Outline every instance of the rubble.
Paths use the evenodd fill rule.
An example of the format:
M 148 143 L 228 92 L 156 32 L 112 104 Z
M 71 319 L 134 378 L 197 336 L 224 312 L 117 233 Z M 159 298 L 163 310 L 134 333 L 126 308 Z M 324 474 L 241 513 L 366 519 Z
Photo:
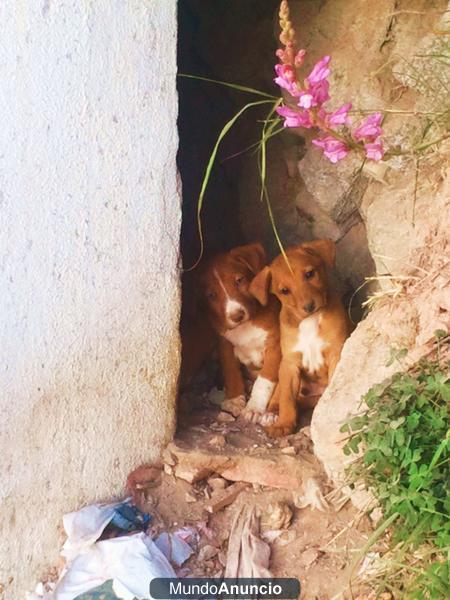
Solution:
M 215 513 L 221 510 L 232 503 L 237 497 L 247 486 L 247 484 L 240 482 L 235 483 L 228 487 L 219 494 L 214 494 L 214 498 L 210 503 L 206 504 L 205 509 L 210 513 Z
M 269 504 L 267 508 L 263 513 L 261 517 L 261 528 L 268 531 L 287 529 L 291 523 L 293 512 L 287 503 L 281 502 Z
M 192 484 L 207 478 L 216 473 L 227 480 L 235 482 L 240 481 L 275 488 L 289 489 L 295 491 L 300 489 L 303 484 L 314 472 L 310 462 L 304 462 L 293 456 L 281 455 L 274 450 L 262 448 L 252 456 L 238 452 L 232 448 L 227 448 L 226 452 L 215 453 L 211 448 L 187 448 L 172 442 L 169 446 L 171 454 L 176 457 L 177 462 L 173 469 L 174 475 Z

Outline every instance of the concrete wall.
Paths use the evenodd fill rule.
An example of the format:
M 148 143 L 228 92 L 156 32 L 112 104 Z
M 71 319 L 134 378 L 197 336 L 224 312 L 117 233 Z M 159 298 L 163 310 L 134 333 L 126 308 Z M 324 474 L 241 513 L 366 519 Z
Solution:
M 180 203 L 175 160 L 177 147 L 176 48 L 176 0 L 4 0 L 0 5 L 1 38 L 0 47 L 0 206 L 2 238 L 0 252 L 1 293 L 0 298 L 0 410 L 0 581 L 7 599 L 21 598 L 57 559 L 61 537 L 57 530 L 62 514 L 94 500 L 107 499 L 121 493 L 127 472 L 140 463 L 154 458 L 173 432 L 175 394 L 179 360 L 178 323 L 179 306 L 178 269 Z

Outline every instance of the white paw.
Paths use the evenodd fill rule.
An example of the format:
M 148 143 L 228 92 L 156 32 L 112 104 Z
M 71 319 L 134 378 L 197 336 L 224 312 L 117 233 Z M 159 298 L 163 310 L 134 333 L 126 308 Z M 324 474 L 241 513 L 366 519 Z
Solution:
M 243 418 L 250 422 L 255 423 L 259 423 L 260 420 L 262 416 L 260 413 L 252 409 L 247 405 L 247 406 L 242 412 L 242 414 Z
M 259 420 L 259 424 L 263 426 L 269 426 L 275 424 L 278 419 L 278 415 L 274 413 L 268 412 L 260 416 Z
M 258 376 L 254 384 L 249 401 L 246 407 L 247 410 L 256 413 L 263 414 L 268 406 L 271 397 L 275 388 L 275 383 L 263 377 Z
M 229 399 L 224 400 L 221 405 L 222 410 L 231 414 L 235 417 L 239 416 L 242 412 L 246 405 L 246 400 L 244 394 L 236 397 Z

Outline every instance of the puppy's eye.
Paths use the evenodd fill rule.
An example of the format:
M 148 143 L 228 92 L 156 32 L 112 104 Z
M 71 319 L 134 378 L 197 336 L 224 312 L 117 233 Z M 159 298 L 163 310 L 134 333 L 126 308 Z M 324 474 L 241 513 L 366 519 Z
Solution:
M 310 279 L 314 276 L 315 272 L 314 270 L 310 270 L 306 272 L 305 273 L 305 279 Z
M 215 292 L 208 292 L 206 295 L 209 300 L 215 300 L 217 296 Z
M 280 290 L 280 293 L 283 295 L 288 295 L 290 293 L 290 289 L 286 287 L 282 287 Z
M 244 282 L 245 278 L 244 276 L 238 276 L 235 281 L 236 288 L 237 287 L 238 287 Z

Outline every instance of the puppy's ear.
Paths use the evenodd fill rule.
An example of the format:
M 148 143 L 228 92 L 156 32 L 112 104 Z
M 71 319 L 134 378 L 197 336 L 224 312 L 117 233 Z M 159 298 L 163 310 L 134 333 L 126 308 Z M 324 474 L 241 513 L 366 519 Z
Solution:
M 311 250 L 320 256 L 327 266 L 333 267 L 335 262 L 336 248 L 336 244 L 331 240 L 327 239 L 323 239 L 305 243 L 300 246 L 307 250 Z
M 266 306 L 268 301 L 270 284 L 271 282 L 271 273 L 270 268 L 266 266 L 255 276 L 250 285 L 249 290 L 252 295 L 259 301 L 261 305 Z
M 267 264 L 267 259 L 265 251 L 263 247 L 259 242 L 237 247 L 230 251 L 230 255 L 232 256 L 240 262 L 246 265 L 251 272 L 255 275 Z

